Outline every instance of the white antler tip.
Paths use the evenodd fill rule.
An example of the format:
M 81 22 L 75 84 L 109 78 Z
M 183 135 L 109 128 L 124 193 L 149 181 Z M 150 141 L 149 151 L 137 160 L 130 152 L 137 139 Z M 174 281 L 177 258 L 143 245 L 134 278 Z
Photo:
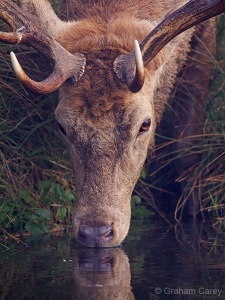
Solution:
M 15 73 L 18 78 L 23 71 L 17 59 L 15 54 L 13 54 L 15 53 L 11 51 L 10 54 L 11 62 Z
M 142 73 L 144 69 L 144 66 L 142 56 L 141 50 L 139 44 L 137 40 L 134 40 L 134 47 L 135 57 L 137 68 Z

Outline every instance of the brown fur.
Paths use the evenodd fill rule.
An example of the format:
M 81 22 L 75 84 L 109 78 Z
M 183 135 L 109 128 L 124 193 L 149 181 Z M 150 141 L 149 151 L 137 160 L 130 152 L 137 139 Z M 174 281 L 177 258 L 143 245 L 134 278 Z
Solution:
M 120 244 L 128 232 L 130 220 L 130 197 L 145 160 L 148 149 L 154 149 L 154 138 L 156 126 L 160 121 L 165 104 L 169 96 L 176 77 L 185 60 L 190 48 L 190 40 L 195 29 L 190 29 L 175 38 L 161 50 L 151 63 L 145 67 L 145 82 L 141 91 L 136 94 L 131 93 L 125 84 L 118 79 L 113 69 L 113 63 L 116 57 L 133 50 L 133 40 L 136 39 L 140 42 L 157 24 L 173 11 L 187 2 L 174 0 L 154 1 L 145 0 L 141 1 L 126 0 L 88 1 L 62 0 L 63 5 L 61 11 L 64 19 L 74 20 L 70 22 L 64 22 L 57 17 L 51 9 L 47 0 L 21 0 L 23 6 L 37 16 L 58 42 L 71 53 L 82 53 L 86 58 L 85 73 L 77 83 L 72 76 L 60 89 L 60 101 L 56 110 L 56 118 L 63 128 L 65 138 L 71 157 L 77 189 L 77 201 L 74 218 L 74 230 L 75 236 L 81 244 L 92 247 L 97 246 L 109 247 Z M 86 232 L 95 232 L 112 227 L 110 238 L 91 236 L 85 242 L 81 228 L 87 228 Z M 148 131 L 140 134 L 140 126 L 147 120 L 151 120 L 151 125 Z

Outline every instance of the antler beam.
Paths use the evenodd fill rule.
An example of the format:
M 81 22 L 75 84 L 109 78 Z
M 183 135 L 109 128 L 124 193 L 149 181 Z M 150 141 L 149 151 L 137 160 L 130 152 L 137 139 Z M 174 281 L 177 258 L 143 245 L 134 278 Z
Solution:
M 169 16 L 156 27 L 140 44 L 140 48 L 141 50 L 144 63 L 145 66 L 150 62 L 163 47 L 175 37 L 186 30 L 196 25 L 205 20 L 220 14 L 225 11 L 225 0 L 191 0 L 185 5 L 177 10 Z
M 157 54 L 161 49 L 175 37 L 184 31 L 192 27 L 205 20 L 225 12 L 225 0 L 190 0 L 187 4 L 174 12 L 163 21 L 140 43 L 140 49 L 143 60 L 143 65 L 146 66 Z M 114 62 L 114 70 L 120 80 L 126 82 L 129 89 L 133 92 L 138 92 L 144 84 L 143 75 L 142 75 L 142 80 L 138 80 L 138 75 L 141 71 L 136 67 L 135 50 L 125 55 L 120 55 Z

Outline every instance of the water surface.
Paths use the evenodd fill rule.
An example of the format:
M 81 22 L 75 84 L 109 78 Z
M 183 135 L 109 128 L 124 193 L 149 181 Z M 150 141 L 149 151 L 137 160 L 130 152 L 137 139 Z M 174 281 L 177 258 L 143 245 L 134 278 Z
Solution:
M 185 224 L 171 227 L 164 223 L 158 222 L 150 223 L 133 223 L 129 235 L 120 248 L 92 249 L 82 248 L 77 245 L 70 233 L 58 236 L 48 235 L 37 237 L 30 237 L 22 241 L 26 244 L 8 242 L 5 247 L 1 247 L 0 258 L 0 299 L 79 299 L 98 300 L 119 299 L 123 300 L 128 299 L 144 300 L 157 299 L 225 299 L 225 247 L 224 232 L 218 232 L 206 223 L 195 225 Z

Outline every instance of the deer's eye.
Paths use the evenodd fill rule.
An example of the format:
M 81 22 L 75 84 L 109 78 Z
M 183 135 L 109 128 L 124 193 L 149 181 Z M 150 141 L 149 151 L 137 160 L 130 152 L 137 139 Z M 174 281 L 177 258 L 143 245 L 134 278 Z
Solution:
M 74 85 L 76 82 L 76 80 L 74 76 L 69 77 L 66 81 L 66 83 L 70 85 Z
M 61 134 L 65 136 L 66 135 L 66 131 L 65 130 L 60 123 L 57 122 L 57 126 L 59 131 L 60 131 Z
M 143 133 L 148 131 L 151 125 L 151 119 L 149 118 L 145 120 L 142 124 L 139 130 L 138 136 L 139 135 Z

